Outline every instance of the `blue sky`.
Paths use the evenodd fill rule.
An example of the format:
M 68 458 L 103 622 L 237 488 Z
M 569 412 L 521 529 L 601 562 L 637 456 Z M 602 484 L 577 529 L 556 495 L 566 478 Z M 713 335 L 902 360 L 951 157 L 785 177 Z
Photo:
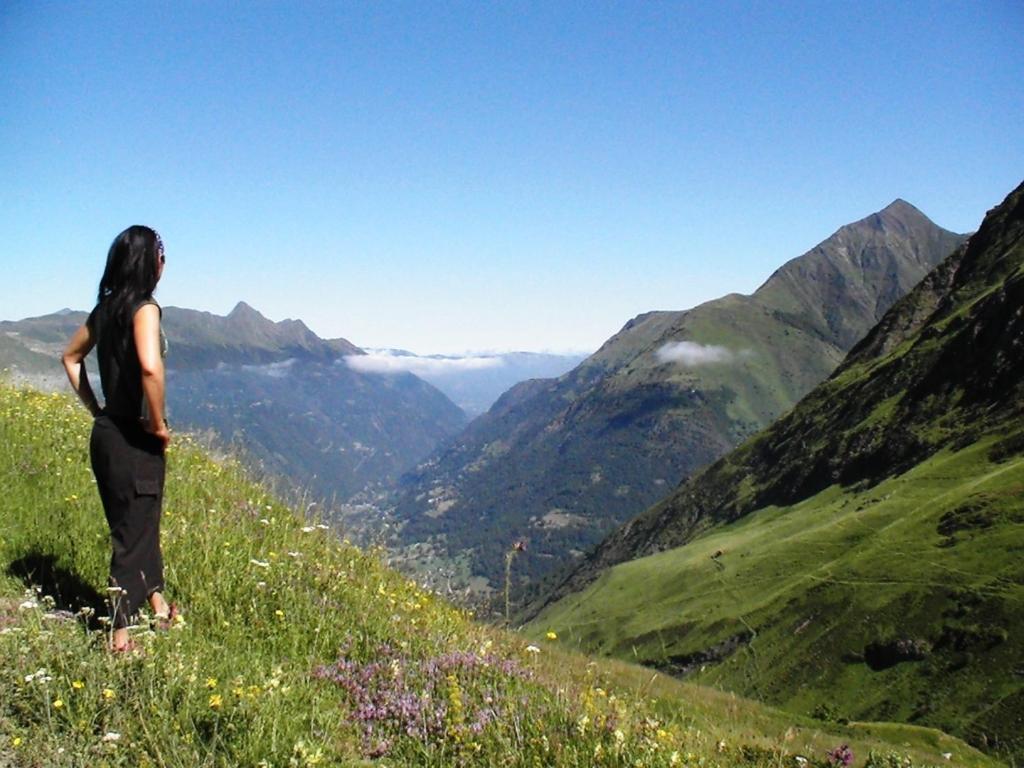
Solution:
M 594 349 L 635 314 L 654 309 L 681 309 L 732 291 L 751 292 L 781 263 L 805 251 L 840 227 L 903 197 L 949 230 L 968 231 L 1024 177 L 1024 7 L 1018 2 L 575 3 L 3 3 L 0 13 L 0 320 L 91 306 L 107 248 L 115 233 L 135 222 L 160 229 L 169 250 L 161 302 L 225 313 L 243 299 L 273 319 L 300 317 L 320 335 L 425 353 L 496 349 Z

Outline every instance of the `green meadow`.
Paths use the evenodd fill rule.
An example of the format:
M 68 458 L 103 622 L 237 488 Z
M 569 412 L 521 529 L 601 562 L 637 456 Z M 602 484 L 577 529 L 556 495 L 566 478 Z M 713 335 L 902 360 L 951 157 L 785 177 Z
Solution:
M 687 674 L 692 681 L 744 694 L 826 721 L 891 720 L 934 726 L 984 745 L 991 733 L 1014 734 L 1024 714 L 1022 638 L 1024 634 L 1024 562 L 1020 556 L 1024 530 L 1024 455 L 1002 456 L 994 436 L 959 450 L 945 449 L 908 471 L 867 489 L 831 487 L 793 506 L 763 508 L 732 523 L 717 527 L 686 545 L 613 567 L 582 592 L 565 598 L 541 614 L 527 630 L 534 637 L 552 627 L 568 646 Z M 988 746 L 995 751 L 1021 749 L 1012 739 Z

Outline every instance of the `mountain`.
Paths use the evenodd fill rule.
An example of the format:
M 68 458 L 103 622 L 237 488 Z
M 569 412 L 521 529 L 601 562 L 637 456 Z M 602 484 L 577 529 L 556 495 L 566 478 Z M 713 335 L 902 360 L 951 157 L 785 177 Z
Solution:
M 167 361 L 178 369 L 202 369 L 224 364 L 264 364 L 295 358 L 333 361 L 344 355 L 362 354 L 362 350 L 344 339 L 324 340 L 318 337 L 300 320 L 288 319 L 274 323 L 244 302 L 239 302 L 227 316 L 221 317 L 207 312 L 171 307 L 164 310 L 165 329 L 173 346 L 174 356 Z
M 535 610 L 537 631 L 550 626 L 588 648 L 641 661 L 801 711 L 831 712 L 852 719 L 888 718 L 942 728 L 1019 762 L 1024 756 L 1024 455 L 1024 189 L 1022 184 L 988 215 L 976 234 L 893 307 L 832 375 L 782 418 L 607 538 Z
M 472 418 L 487 411 L 502 394 L 517 383 L 534 378 L 559 376 L 573 368 L 586 357 L 582 354 L 569 355 L 527 352 L 471 353 L 464 355 L 436 355 L 422 356 L 403 350 L 381 349 L 366 349 L 366 354 L 348 358 L 349 365 L 359 371 L 384 373 L 406 371 L 413 373 L 439 389 Z
M 599 542 L 604 535 L 666 494 L 679 481 L 714 460 L 784 412 L 833 370 L 849 348 L 881 318 L 886 309 L 964 239 L 935 225 L 914 207 L 899 199 L 880 212 L 842 228 L 814 249 L 782 266 L 751 296 L 732 294 L 683 312 L 658 311 L 638 316 L 575 369 L 556 379 L 525 381 L 510 390 L 454 440 L 407 476 L 391 510 L 410 568 L 457 562 L 459 574 L 485 578 L 490 589 L 504 582 L 504 556 L 513 540 L 527 540 L 527 555 L 516 560 L 516 574 L 535 581 Z
M 438 390 L 410 373 L 372 375 L 353 370 L 345 361 L 364 352 L 344 339 L 322 340 L 299 320 L 273 322 L 242 301 L 226 316 L 175 307 L 164 307 L 162 324 L 168 338 L 168 412 L 172 426 L 211 431 L 246 455 L 251 466 L 320 497 L 346 499 L 368 487 L 391 482 L 465 425 L 465 415 Z M 70 334 L 86 319 L 86 313 L 66 310 L 45 316 L 0 324 L 0 366 L 10 368 L 15 378 L 52 390 L 68 386 L 58 357 Z M 92 380 L 98 388 L 99 377 L 93 372 Z

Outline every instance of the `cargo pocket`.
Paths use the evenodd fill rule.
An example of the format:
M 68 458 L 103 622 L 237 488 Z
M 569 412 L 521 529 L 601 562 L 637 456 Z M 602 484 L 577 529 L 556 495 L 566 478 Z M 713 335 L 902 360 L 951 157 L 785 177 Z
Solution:
M 140 451 L 136 453 L 134 487 L 136 496 L 160 496 L 164 487 L 165 461 L 163 454 L 154 454 L 147 451 Z

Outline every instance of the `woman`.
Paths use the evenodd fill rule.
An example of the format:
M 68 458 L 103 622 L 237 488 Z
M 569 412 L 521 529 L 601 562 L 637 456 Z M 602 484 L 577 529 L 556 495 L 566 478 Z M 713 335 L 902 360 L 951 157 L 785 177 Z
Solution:
M 113 608 L 112 651 L 131 650 L 128 627 L 140 607 L 147 599 L 156 616 L 169 621 L 173 611 L 163 597 L 163 565 L 159 542 L 159 529 L 165 471 L 165 452 L 170 440 L 165 414 L 164 365 L 165 342 L 160 327 L 161 310 L 151 296 L 163 272 L 165 257 L 161 238 L 152 228 L 136 225 L 118 234 L 109 250 L 96 305 L 86 321 L 73 335 L 61 358 L 73 389 L 95 418 L 90 443 L 91 462 L 110 531 L 113 551 L 109 570 Z M 96 346 L 105 406 L 101 408 L 90 385 L 83 359 Z

